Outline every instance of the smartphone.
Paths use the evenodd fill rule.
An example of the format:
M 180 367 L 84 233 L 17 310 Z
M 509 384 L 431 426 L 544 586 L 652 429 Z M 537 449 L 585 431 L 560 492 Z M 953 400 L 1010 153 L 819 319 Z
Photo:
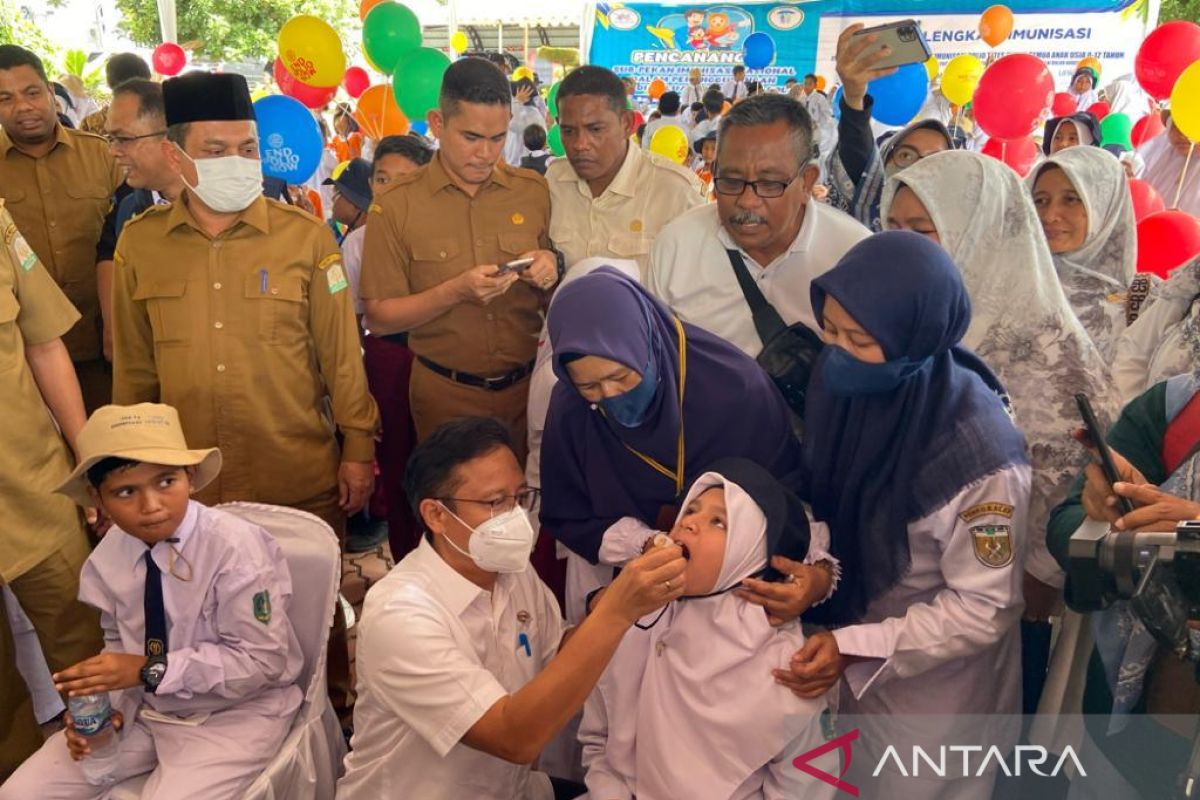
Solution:
M 534 261 L 534 257 L 526 257 L 528 258 L 517 259 L 506 263 L 500 266 L 494 276 L 499 276 L 515 272 L 521 272 L 528 268 Z
M 1083 394 L 1076 394 L 1075 398 L 1088 436 L 1094 449 L 1099 453 L 1101 470 L 1111 485 L 1122 480 L 1117 471 L 1110 451 L 1096 419 L 1087 396 Z M 1118 496 L 1118 503 L 1123 515 L 1131 513 L 1134 509 L 1130 499 Z
M 884 69 L 916 63 L 923 63 L 929 59 L 932 54 L 918 21 L 910 19 L 864 29 L 854 34 L 853 39 L 873 35 L 878 37 L 870 52 L 875 52 L 886 46 L 892 50 L 890 55 L 874 65 L 874 69 Z

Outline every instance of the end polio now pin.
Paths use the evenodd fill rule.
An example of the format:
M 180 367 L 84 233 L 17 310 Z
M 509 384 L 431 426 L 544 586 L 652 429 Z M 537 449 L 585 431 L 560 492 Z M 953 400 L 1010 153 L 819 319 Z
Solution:
M 525 650 L 527 657 L 532 657 L 532 652 L 530 642 L 528 636 L 524 631 L 518 634 L 518 646 Z

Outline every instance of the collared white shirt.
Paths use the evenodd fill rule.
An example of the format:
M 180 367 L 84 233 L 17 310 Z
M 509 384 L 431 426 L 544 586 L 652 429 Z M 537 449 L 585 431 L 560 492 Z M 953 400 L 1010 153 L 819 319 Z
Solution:
M 188 716 L 237 707 L 272 716 L 290 715 L 299 707 L 303 693 L 296 683 L 303 664 L 303 655 L 287 614 L 292 594 L 290 575 L 278 544 L 265 530 L 235 515 L 192 501 L 174 539 L 174 556 L 171 542 L 158 542 L 150 551 L 160 570 L 167 621 L 167 670 L 155 694 L 144 694 L 140 687 L 123 691 L 119 703 L 126 714 L 141 701 L 162 713 Z M 81 569 L 79 600 L 100 610 L 106 652 L 145 654 L 145 543 L 115 527 L 105 535 Z
M 686 111 L 692 104 L 702 102 L 705 89 L 701 84 L 694 85 L 689 82 L 680 91 L 682 109 Z
M 736 82 L 731 80 L 726 82 L 722 86 L 722 92 L 728 102 L 733 103 L 738 100 L 745 98 L 749 94 L 744 80 Z
M 717 116 L 703 120 L 696 124 L 691 130 L 689 136 L 690 141 L 693 145 L 705 136 L 710 132 L 718 130 L 721 117 L 721 114 Z
M 652 250 L 647 285 L 650 292 L 664 301 L 681 319 L 724 338 L 755 358 L 763 346 L 754 325 L 752 315 L 726 253 L 730 249 L 739 250 L 721 224 L 716 203 L 692 210 L 662 230 Z M 870 231 L 851 217 L 823 203 L 811 201 L 806 206 L 804 220 L 794 241 L 784 253 L 765 266 L 741 250 L 743 260 L 762 293 L 787 325 L 802 322 L 819 334 L 819 330 L 810 302 L 810 282 L 831 269 L 853 245 L 870 235 Z
M 550 237 L 556 248 L 563 253 L 568 267 L 587 257 L 602 256 L 635 260 L 644 276 L 648 264 L 650 249 L 660 230 L 687 210 L 703 203 L 700 184 L 692 172 L 656 154 L 644 152 L 631 142 L 621 167 L 611 183 L 599 197 L 593 197 L 587 182 L 578 176 L 568 159 L 559 159 L 549 165 L 546 173 L 551 199 Z
M 356 654 L 358 700 L 355 709 L 355 732 L 337 793 L 338 799 L 417 798 L 421 800 L 547 800 L 553 795 L 548 779 L 525 766 L 513 764 L 462 744 L 462 737 L 501 698 L 514 693 L 535 677 L 556 654 L 564 629 L 556 600 L 531 567 L 520 573 L 499 575 L 490 593 L 458 574 L 423 537 L 418 547 L 368 592 L 358 627 Z

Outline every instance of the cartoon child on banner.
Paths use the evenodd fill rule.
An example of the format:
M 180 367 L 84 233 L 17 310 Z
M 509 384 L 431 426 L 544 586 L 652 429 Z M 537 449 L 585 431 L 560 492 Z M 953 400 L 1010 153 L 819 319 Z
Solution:
M 733 47 L 738 41 L 739 33 L 731 21 L 728 14 L 721 12 L 713 12 L 708 15 L 708 21 L 707 39 L 710 47 L 722 49 Z
M 685 18 L 687 26 L 687 36 L 690 46 L 695 50 L 708 49 L 707 36 L 707 32 L 704 27 L 705 13 L 700 10 L 693 9 L 685 12 Z

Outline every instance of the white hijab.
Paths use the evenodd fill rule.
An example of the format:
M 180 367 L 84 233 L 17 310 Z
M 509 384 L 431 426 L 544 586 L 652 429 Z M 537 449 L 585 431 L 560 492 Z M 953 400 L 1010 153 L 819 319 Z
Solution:
M 1029 517 L 1030 535 L 1034 544 L 1029 555 L 1040 575 L 1058 574 L 1057 564 L 1045 548 L 1044 537 L 1050 511 L 1064 498 L 1069 485 L 1088 460 L 1088 455 L 1068 434 L 1080 424 L 1073 394 L 1087 394 L 1103 426 L 1115 420 L 1119 408 L 1106 363 L 1072 310 L 1062 289 L 1032 201 L 1018 174 L 998 160 L 972 152 L 952 151 L 926 157 L 890 180 L 884 192 L 881 215 L 886 220 L 896 191 L 904 184 L 913 190 L 928 210 L 943 245 L 960 268 L 972 303 L 972 321 L 962 345 L 976 352 L 998 376 L 1012 399 L 1017 424 L 1028 439 L 1034 473 Z
M 1111 113 L 1124 113 L 1135 123 L 1150 112 L 1149 96 L 1141 89 L 1133 75 L 1127 74 L 1116 79 L 1104 89 L 1104 97 L 1110 105 Z
M 1027 181 L 1031 195 L 1038 177 L 1048 168 L 1055 165 L 1065 173 L 1084 203 L 1088 219 L 1087 235 L 1081 247 L 1074 251 L 1053 256 L 1058 277 L 1074 312 L 1105 358 L 1110 357 L 1117 338 L 1124 329 L 1124 296 L 1135 275 L 1137 254 L 1135 217 L 1126 175 L 1120 162 L 1105 150 L 1093 147 L 1073 147 L 1052 156 L 1029 176 Z
M 1146 163 L 1140 177 L 1150 183 L 1162 196 L 1169 208 L 1174 203 L 1187 157 L 1174 150 L 1168 135 L 1174 121 L 1169 121 L 1167 130 L 1142 146 L 1139 151 Z M 1200 147 L 1195 145 L 1177 208 L 1195 216 L 1200 216 Z

